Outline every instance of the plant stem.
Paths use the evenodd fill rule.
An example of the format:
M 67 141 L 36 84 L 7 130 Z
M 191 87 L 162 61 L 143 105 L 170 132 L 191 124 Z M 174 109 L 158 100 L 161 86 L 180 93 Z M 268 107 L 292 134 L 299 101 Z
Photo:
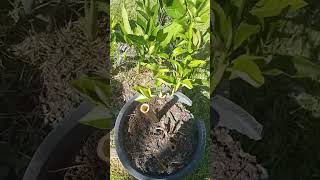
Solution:
M 225 72 L 226 68 L 227 68 L 227 64 L 225 64 L 224 59 L 225 58 L 218 58 L 218 65 L 216 70 L 213 74 L 211 78 L 210 90 L 210 94 L 212 94 L 215 90 L 218 85 L 221 81 Z
M 155 114 L 151 109 L 149 105 L 145 103 L 146 104 L 142 104 L 140 108 L 140 110 L 147 118 L 151 120 L 155 123 L 159 122 L 159 120 L 156 116 Z

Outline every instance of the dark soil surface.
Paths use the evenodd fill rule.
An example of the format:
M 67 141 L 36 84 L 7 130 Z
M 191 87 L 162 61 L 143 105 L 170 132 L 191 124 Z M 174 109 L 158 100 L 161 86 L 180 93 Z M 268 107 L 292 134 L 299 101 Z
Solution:
M 93 179 L 98 180 L 105 180 L 107 175 L 108 170 L 107 163 L 100 160 L 98 156 L 97 155 L 97 148 L 99 139 L 104 135 L 104 132 L 98 131 L 97 131 L 85 140 L 83 145 L 79 152 L 76 155 L 74 159 L 74 165 L 72 166 L 61 169 L 61 170 L 65 170 L 64 180 L 89 180 Z
M 212 179 L 217 180 L 257 180 L 266 178 L 266 173 L 263 169 L 257 162 L 256 157 L 244 152 L 241 147 L 240 142 L 234 140 L 229 134 L 229 130 L 225 129 L 219 129 L 212 130 L 210 135 L 212 141 L 211 148 L 211 156 L 212 160 L 210 165 L 212 174 Z
M 155 175 L 164 174 L 170 174 L 185 166 L 189 161 L 194 149 L 193 149 L 195 142 L 193 127 L 193 116 L 180 103 L 176 103 L 176 99 L 168 98 L 162 99 L 158 99 L 156 98 L 149 102 L 151 109 L 153 109 L 160 121 L 158 123 L 154 123 L 145 117 L 139 110 L 140 106 L 134 109 L 127 122 L 125 130 L 123 131 L 126 140 L 125 147 L 133 165 L 142 172 Z

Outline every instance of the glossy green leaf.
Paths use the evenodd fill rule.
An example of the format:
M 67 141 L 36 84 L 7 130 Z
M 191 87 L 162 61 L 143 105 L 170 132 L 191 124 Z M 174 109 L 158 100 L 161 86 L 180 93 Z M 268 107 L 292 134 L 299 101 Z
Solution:
M 261 71 L 259 67 L 254 61 L 256 59 L 262 58 L 260 57 L 246 55 L 242 55 L 233 60 L 232 63 L 232 73 L 230 77 L 230 79 L 233 79 L 238 77 L 242 79 L 255 87 L 259 87 L 264 84 L 264 78 Z
M 285 8 L 289 8 L 289 11 L 295 11 L 306 6 L 308 4 L 303 0 L 260 0 L 253 8 L 250 13 L 260 18 L 271 17 L 280 15 L 280 14 Z
M 183 17 L 187 11 L 185 1 L 183 0 L 168 0 L 166 3 L 165 9 L 166 9 L 167 14 L 173 18 L 177 18 L 176 19 Z
M 173 22 L 168 26 L 164 28 L 163 33 L 163 34 L 167 34 L 167 35 L 163 41 L 161 42 L 161 46 L 164 47 L 166 47 L 174 38 L 175 40 L 176 35 L 184 31 L 184 29 L 182 25 L 175 21 Z
M 146 42 L 145 41 L 143 36 L 134 35 L 132 34 L 128 34 L 127 37 L 134 43 L 141 45 L 145 45 Z
M 200 16 L 201 22 L 206 23 L 209 18 L 210 14 L 210 1 L 208 0 L 206 0 L 202 2 L 198 9 L 197 17 L 198 16 L 199 18 Z
M 169 58 L 169 55 L 165 53 L 159 53 L 158 56 L 162 58 L 167 59 Z
M 128 14 L 126 9 L 123 3 L 122 8 L 122 12 L 121 10 L 122 14 L 122 18 L 123 24 L 124 29 L 127 34 L 133 34 L 133 32 L 130 25 L 128 17 Z
M 178 91 L 181 85 L 181 82 L 179 81 L 175 84 L 174 89 L 175 92 Z
M 214 25 L 214 29 L 215 33 L 219 34 L 224 41 L 226 42 L 229 38 L 229 23 L 228 19 L 223 9 L 218 3 L 214 1 L 212 4 L 212 6 L 214 14 L 214 20 L 215 24 Z
M 190 63 L 188 65 L 189 67 L 194 68 L 199 67 L 207 63 L 205 62 L 207 61 L 201 60 L 194 60 L 190 61 Z
M 144 30 L 143 29 L 140 25 L 137 25 L 135 29 L 134 30 L 134 35 L 140 36 L 144 36 L 145 34 Z
M 146 97 L 151 98 L 152 96 L 151 90 L 152 89 L 141 86 L 135 86 L 134 89 L 136 91 L 142 95 Z
M 71 82 L 71 85 L 83 95 L 89 98 L 94 102 L 99 104 L 103 104 L 106 105 L 111 94 L 111 89 L 109 85 L 108 86 L 108 81 L 100 78 L 88 77 L 85 76 Z
M 188 79 L 184 79 L 181 83 L 181 84 L 189 89 L 192 89 L 193 87 L 193 86 L 190 80 Z
M 320 65 L 316 64 L 308 59 L 304 57 L 300 56 L 279 56 L 272 59 L 270 66 L 276 66 L 264 71 L 264 74 L 272 76 L 277 76 L 283 74 L 292 78 L 310 78 L 314 80 L 320 81 Z M 276 63 L 278 65 L 273 65 Z M 287 67 L 291 67 L 290 69 Z M 293 71 L 290 70 L 293 69 Z
M 138 13 L 137 16 L 137 21 L 136 21 L 139 26 L 143 28 L 144 32 L 147 28 L 147 22 L 148 22 L 142 15 Z
M 80 119 L 80 123 L 91 126 L 101 129 L 112 129 L 113 127 L 113 118 L 111 114 L 108 109 L 103 106 L 95 106 L 90 112 Z
M 172 53 L 172 56 L 175 56 L 173 57 L 178 56 L 187 52 L 187 50 L 181 47 L 178 47 L 174 49 Z
M 235 35 L 234 40 L 234 47 L 232 48 L 236 49 L 245 41 L 249 39 L 252 36 L 256 34 L 260 31 L 260 26 L 258 25 L 252 25 L 245 23 L 241 23 L 238 28 Z
M 263 74 L 271 76 L 278 76 L 282 74 L 287 74 L 285 73 L 279 69 L 270 69 L 268 70 L 263 71 Z
M 164 43 L 167 43 L 163 41 L 168 41 L 166 39 L 168 34 L 166 31 L 165 33 L 163 29 L 160 29 L 157 34 L 156 39 L 157 41 L 161 43 L 161 45 L 165 46 L 168 45 Z
M 183 73 L 183 69 L 179 62 L 175 60 L 170 59 L 166 61 L 170 62 L 172 64 L 181 76 Z
M 202 36 L 199 36 L 198 32 L 199 34 L 199 31 L 195 32 L 193 30 L 192 35 L 192 42 L 194 46 L 197 46 L 199 44 L 201 37 Z
M 150 101 L 150 98 L 147 97 L 141 94 L 134 100 L 140 102 L 140 103 L 144 103 Z
M 169 76 L 161 75 L 157 77 L 157 80 L 164 84 L 169 85 L 169 86 L 174 85 L 174 78 Z

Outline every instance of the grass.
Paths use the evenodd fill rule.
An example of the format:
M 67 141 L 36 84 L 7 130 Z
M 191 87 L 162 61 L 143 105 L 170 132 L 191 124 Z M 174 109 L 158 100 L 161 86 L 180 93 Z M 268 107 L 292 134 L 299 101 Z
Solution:
M 205 122 L 206 130 L 206 147 L 203 159 L 202 160 L 196 170 L 190 176 L 186 177 L 187 180 L 208 179 L 210 179 L 210 173 L 209 169 L 210 155 L 209 150 L 210 152 L 209 146 L 210 136 L 209 138 L 210 130 L 210 106 L 209 89 L 208 87 L 200 86 L 198 86 L 191 90 L 185 92 L 186 95 L 191 98 L 193 104 L 189 109 L 193 114 L 195 118 L 195 119 L 204 121 Z M 200 73 L 200 75 L 203 79 L 207 79 L 209 78 L 207 74 L 205 73 Z
M 110 164 L 112 165 L 111 169 L 110 178 L 112 180 L 133 180 L 136 179 L 131 176 L 131 174 L 130 176 L 124 168 L 121 163 L 118 159 L 114 158 L 115 159 L 111 159 Z

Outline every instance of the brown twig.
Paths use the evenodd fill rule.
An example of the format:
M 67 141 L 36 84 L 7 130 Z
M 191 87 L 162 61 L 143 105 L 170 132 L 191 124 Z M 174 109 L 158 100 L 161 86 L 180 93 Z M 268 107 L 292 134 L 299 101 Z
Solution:
M 51 173 L 55 173 L 71 169 L 81 167 L 88 167 L 93 168 L 98 166 L 95 166 L 87 164 L 78 164 L 80 165 L 76 165 L 72 166 L 59 169 L 55 170 L 50 170 L 47 172 Z

